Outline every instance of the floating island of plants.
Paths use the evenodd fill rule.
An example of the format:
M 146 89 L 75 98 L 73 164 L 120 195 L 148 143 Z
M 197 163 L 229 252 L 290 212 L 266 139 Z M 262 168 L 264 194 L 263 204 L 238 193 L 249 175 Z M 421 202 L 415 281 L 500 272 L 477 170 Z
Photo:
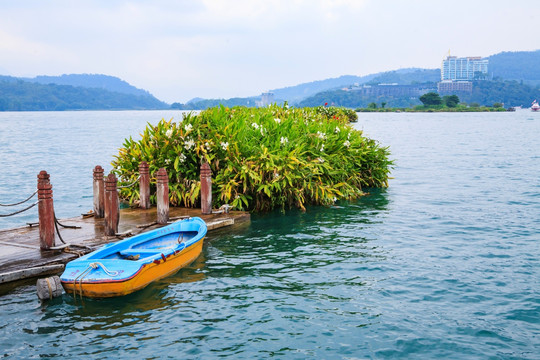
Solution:
M 349 124 L 357 119 L 356 113 L 350 109 L 332 107 L 295 108 L 284 105 L 259 108 L 233 107 L 214 107 L 198 113 L 184 113 L 181 119 L 162 120 L 156 125 L 148 124 L 138 141 L 128 138 L 112 162 L 115 171 L 122 183 L 130 183 L 137 179 L 140 161 L 149 162 L 151 175 L 164 166 L 169 176 L 169 199 L 172 206 L 200 207 L 200 165 L 207 161 L 212 171 L 212 196 L 214 208 L 227 204 L 238 210 L 267 211 L 277 208 L 295 208 L 305 209 L 305 205 L 330 205 L 341 199 L 354 199 L 363 195 L 362 187 L 387 187 L 392 162 L 389 158 L 389 150 L 374 140 L 364 137 L 361 131 L 355 129 Z M 139 199 L 139 188 L 129 187 L 120 190 L 120 198 L 133 204 Z

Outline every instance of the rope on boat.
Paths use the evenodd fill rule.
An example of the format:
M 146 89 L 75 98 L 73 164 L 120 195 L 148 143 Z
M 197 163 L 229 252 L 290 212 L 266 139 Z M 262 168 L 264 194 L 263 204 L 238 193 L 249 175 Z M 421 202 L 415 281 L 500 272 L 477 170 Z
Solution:
M 38 193 L 38 190 L 35 191 L 35 192 L 26 199 L 22 201 L 16 203 L 10 204 L 1 204 L 0 202 L 0 206 L 6 207 L 19 205 L 24 203 L 28 201 Z
M 79 279 L 80 277 L 79 285 L 80 283 L 80 295 L 82 300 L 83 292 L 82 285 L 82 281 L 87 274 L 93 269 L 91 266 L 89 266 L 80 274 L 74 280 L 74 296 L 76 299 L 77 291 L 77 282 Z
M 121 186 L 118 186 L 117 189 L 127 188 L 132 186 L 134 185 L 140 180 L 141 176 L 139 175 L 135 181 L 130 184 Z
M 77 292 L 77 280 L 79 283 L 79 285 L 81 300 L 83 296 L 82 280 L 92 271 L 101 267 L 105 273 L 109 276 L 114 277 L 118 275 L 120 273 L 117 271 L 111 271 L 106 268 L 102 263 L 98 262 L 93 262 L 95 263 L 90 263 L 86 269 L 74 279 L 73 283 L 74 285 L 74 295 L 76 298 Z
M 38 204 L 39 202 L 39 200 L 33 204 L 24 209 L 17 211 L 13 213 L 7 214 L 0 214 L 0 217 L 6 217 L 13 216 L 26 211 L 32 208 Z
M 99 262 L 94 262 L 96 263 L 92 263 L 88 266 L 90 266 L 94 269 L 101 267 L 108 276 L 114 277 L 118 275 L 120 273 L 117 271 L 111 271 L 106 268 L 103 264 Z

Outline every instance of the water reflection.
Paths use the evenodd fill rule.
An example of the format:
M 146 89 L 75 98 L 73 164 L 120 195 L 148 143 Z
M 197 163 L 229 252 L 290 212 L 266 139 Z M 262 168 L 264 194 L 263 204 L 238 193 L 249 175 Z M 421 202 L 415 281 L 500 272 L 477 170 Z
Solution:
M 347 317 L 351 328 L 361 328 L 377 323 L 380 312 L 370 303 L 362 300 L 381 276 L 378 270 L 387 255 L 368 228 L 380 222 L 389 202 L 386 192 L 376 191 L 355 202 L 340 203 L 333 207 L 310 207 L 306 213 L 295 210 L 253 216 L 250 224 L 212 232 L 207 238 L 201 256 L 193 263 L 176 274 L 151 284 L 144 289 L 124 297 L 103 299 L 82 299 L 66 295 L 36 308 L 34 320 L 22 323 L 17 333 L 24 343 L 31 343 L 35 335 L 42 338 L 39 349 L 27 349 L 25 354 L 58 357 L 68 355 L 86 356 L 106 353 L 110 356 L 130 354 L 145 357 L 155 356 L 155 351 L 163 346 L 179 346 L 194 357 L 201 352 L 210 355 L 214 352 L 232 354 L 250 353 L 287 354 L 285 350 L 276 348 L 268 341 L 286 335 L 301 339 L 295 345 L 297 349 L 313 354 L 309 339 L 320 336 L 320 330 Z M 15 346 L 7 346 L 6 354 L 15 354 L 20 350 Z M 214 344 L 212 349 L 201 350 L 201 343 Z M 69 348 L 60 351 L 58 342 L 71 344 Z M 17 309 L 10 318 L 16 318 L 26 309 Z
M 315 267 L 327 266 L 350 259 L 357 261 L 371 259 L 384 258 L 377 245 L 370 242 L 373 238 L 371 230 L 367 230 L 373 223 L 382 221 L 377 217 L 386 211 L 389 201 L 385 190 L 377 190 L 371 192 L 365 197 L 354 202 L 344 202 L 332 207 L 311 207 L 305 212 L 290 210 L 284 214 L 278 211 L 260 215 L 253 215 L 250 228 L 240 233 L 224 233 L 218 238 L 212 239 L 206 250 L 209 259 L 206 271 L 208 276 L 229 276 L 238 277 L 265 274 L 278 274 L 292 267 L 296 269 L 309 269 Z

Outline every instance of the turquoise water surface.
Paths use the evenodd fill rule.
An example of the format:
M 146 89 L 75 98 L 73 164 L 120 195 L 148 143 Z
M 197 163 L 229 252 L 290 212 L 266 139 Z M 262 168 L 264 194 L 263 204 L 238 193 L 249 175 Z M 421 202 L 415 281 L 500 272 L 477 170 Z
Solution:
M 540 115 L 520 110 L 514 113 L 438 114 L 359 114 L 359 122 L 354 126 L 389 147 L 396 162 L 388 190 L 372 190 L 363 199 L 330 207 L 311 207 L 304 213 L 294 210 L 252 216 L 251 224 L 209 233 L 201 257 L 189 267 L 130 296 L 112 299 L 78 301 L 67 295 L 40 305 L 32 282 L 0 296 L 0 354 L 10 358 L 124 358 L 198 358 L 359 359 L 411 358 L 432 359 L 539 359 L 540 349 L 540 190 Z M 50 169 L 57 211 L 64 218 L 91 209 L 91 169 L 98 163 L 105 166 L 127 135 L 137 136 L 147 122 L 179 115 L 174 112 L 68 112 L 64 113 L 0 113 L 0 154 L 4 171 L 0 176 L 0 203 L 18 199 L 35 188 L 35 176 L 41 169 Z M 0 219 L 0 228 L 19 226 L 37 214 L 24 217 Z

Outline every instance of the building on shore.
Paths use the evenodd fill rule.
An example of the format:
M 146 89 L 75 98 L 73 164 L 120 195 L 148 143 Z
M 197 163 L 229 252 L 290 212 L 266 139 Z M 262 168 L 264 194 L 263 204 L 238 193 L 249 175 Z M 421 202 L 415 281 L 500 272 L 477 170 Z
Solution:
M 403 85 L 394 84 L 388 84 L 368 85 L 358 86 L 344 89 L 342 90 L 349 91 L 354 91 L 359 93 L 363 96 L 377 97 L 380 96 L 407 97 L 412 97 L 416 98 L 424 94 L 434 90 L 433 84 Z
M 273 93 L 268 91 L 261 94 L 261 97 L 259 101 L 256 101 L 257 106 L 260 107 L 264 107 L 269 105 L 275 102 L 274 95 Z
M 452 94 L 460 94 L 465 93 L 469 94 L 473 92 L 472 91 L 473 85 L 471 81 L 457 81 L 445 80 L 437 83 L 437 90 L 439 94 L 447 95 Z
M 489 60 L 479 57 L 465 57 L 459 58 L 455 56 L 447 56 L 447 58 L 442 61 L 441 72 L 441 81 L 464 81 L 483 80 L 487 78 L 488 72 L 488 66 Z
M 485 80 L 488 76 L 488 68 L 489 60 L 481 57 L 458 57 L 449 55 L 442 61 L 441 70 L 441 81 L 437 85 L 437 90 L 439 94 L 447 95 L 452 94 L 468 94 L 472 93 L 473 85 L 473 81 Z

